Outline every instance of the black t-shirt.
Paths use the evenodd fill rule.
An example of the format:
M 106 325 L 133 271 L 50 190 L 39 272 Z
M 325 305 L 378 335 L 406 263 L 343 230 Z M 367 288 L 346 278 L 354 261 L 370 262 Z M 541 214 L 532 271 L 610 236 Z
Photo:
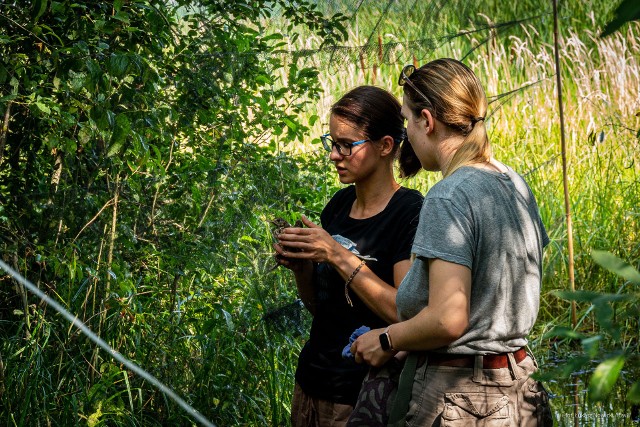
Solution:
M 315 266 L 314 279 L 316 312 L 314 316 L 309 339 L 300 354 L 295 378 L 306 394 L 318 398 L 344 404 L 354 405 L 368 367 L 342 358 L 341 353 L 354 330 L 363 325 L 372 329 L 387 326 L 386 322 L 371 311 L 353 291 L 348 292 L 354 307 L 348 305 L 344 292 L 345 281 L 329 263 L 320 263 Z M 329 202 L 321 214 L 321 223 L 324 229 L 345 247 L 366 260 L 369 268 L 384 281 L 394 286 L 393 269 L 395 263 L 409 258 L 423 198 L 418 191 L 401 188 L 394 194 L 384 210 L 372 217 L 364 219 L 354 219 L 349 216 L 356 195 L 354 185 L 338 191 Z

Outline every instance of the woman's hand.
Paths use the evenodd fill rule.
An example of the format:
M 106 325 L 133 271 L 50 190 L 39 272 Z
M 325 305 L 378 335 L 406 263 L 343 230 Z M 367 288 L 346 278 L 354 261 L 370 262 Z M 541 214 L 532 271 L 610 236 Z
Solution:
M 346 250 L 327 232 L 321 227 L 315 224 L 303 215 L 301 219 L 306 228 L 302 228 L 292 227 L 284 229 L 278 236 L 278 242 L 281 250 L 276 249 L 279 255 L 285 258 L 287 264 L 281 263 L 286 267 L 297 260 L 309 260 L 315 262 L 327 262 L 332 263 L 341 249 Z
M 351 352 L 354 356 L 357 363 L 363 363 L 363 362 L 375 367 L 379 367 L 383 365 L 395 355 L 396 351 L 386 351 L 381 348 L 379 336 L 385 331 L 384 327 L 379 329 L 376 329 L 359 336 L 351 346 Z
M 275 260 L 277 264 L 289 269 L 297 275 L 303 273 L 306 268 L 312 268 L 312 261 L 305 259 L 298 259 L 287 257 L 292 252 L 286 252 L 284 247 L 282 245 L 275 243 L 273 247 L 275 251 Z

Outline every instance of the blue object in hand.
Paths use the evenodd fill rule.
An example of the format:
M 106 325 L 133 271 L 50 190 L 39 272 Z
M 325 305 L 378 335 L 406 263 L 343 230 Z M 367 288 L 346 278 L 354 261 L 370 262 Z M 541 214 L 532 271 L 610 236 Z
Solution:
M 354 355 L 349 351 L 352 345 L 359 336 L 371 330 L 366 326 L 361 326 L 354 331 L 351 335 L 349 339 L 349 343 L 344 348 L 342 352 L 342 357 L 346 359 L 354 359 Z

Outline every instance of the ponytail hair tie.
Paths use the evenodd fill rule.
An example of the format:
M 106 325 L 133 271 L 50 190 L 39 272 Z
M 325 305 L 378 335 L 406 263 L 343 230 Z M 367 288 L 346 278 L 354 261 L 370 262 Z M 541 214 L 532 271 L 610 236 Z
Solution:
M 395 137 L 394 139 L 394 143 L 399 144 L 405 142 L 407 139 L 407 132 L 406 127 L 403 127 L 403 129 L 400 138 L 396 139 Z
M 476 117 L 472 117 L 471 120 L 471 124 L 474 125 L 478 122 L 480 121 L 484 121 L 485 119 L 485 117 L 483 116 L 478 116 Z

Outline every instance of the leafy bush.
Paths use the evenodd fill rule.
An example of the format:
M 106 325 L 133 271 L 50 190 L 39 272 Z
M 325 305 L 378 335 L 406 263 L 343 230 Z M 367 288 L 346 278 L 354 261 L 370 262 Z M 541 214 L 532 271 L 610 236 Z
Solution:
M 293 302 L 296 290 L 278 273 L 267 274 L 267 217 L 278 212 L 320 207 L 327 192 L 318 192 L 323 162 L 312 156 L 298 160 L 282 153 L 283 147 L 300 140 L 308 128 L 300 113 L 320 93 L 316 69 L 301 67 L 280 52 L 285 48 L 284 35 L 267 33 L 259 22 L 274 12 L 288 17 L 290 35 L 303 26 L 331 44 L 343 36 L 342 18 L 327 19 L 308 1 L 203 1 L 77 2 L 40 0 L 0 6 L 0 111 L 5 119 L 0 138 L 0 246 L 3 259 L 74 313 L 115 348 L 174 389 L 208 417 L 223 424 L 285 422 L 291 376 L 286 368 L 298 347 L 290 336 L 271 332 L 262 318 L 269 309 Z M 18 285 L 2 287 L 0 365 L 0 421 L 8 425 L 63 424 L 188 425 L 189 416 L 140 379 L 131 376 Z M 256 370 L 270 376 L 246 376 Z

